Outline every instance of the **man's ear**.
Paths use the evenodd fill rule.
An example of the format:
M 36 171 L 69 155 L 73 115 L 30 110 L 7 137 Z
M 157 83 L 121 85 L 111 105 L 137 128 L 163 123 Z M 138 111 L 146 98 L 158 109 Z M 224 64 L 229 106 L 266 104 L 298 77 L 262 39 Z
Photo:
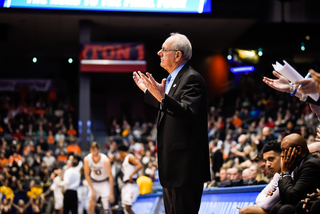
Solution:
M 302 151 L 302 150 L 301 146 L 294 147 L 296 148 L 296 153 L 297 155 L 301 155 Z
M 178 61 L 181 59 L 182 55 L 183 54 L 179 51 L 177 51 L 175 56 L 175 60 Z

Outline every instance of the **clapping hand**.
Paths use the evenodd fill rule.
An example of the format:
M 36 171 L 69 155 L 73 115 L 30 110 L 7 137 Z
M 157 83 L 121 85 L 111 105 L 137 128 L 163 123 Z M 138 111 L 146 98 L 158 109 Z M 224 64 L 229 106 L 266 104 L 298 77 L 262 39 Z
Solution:
M 137 86 L 143 91 L 145 91 L 146 87 L 147 88 L 145 84 L 144 84 L 140 74 L 141 72 L 139 71 L 137 72 L 133 72 L 133 78 Z
M 134 77 L 133 75 L 134 80 L 140 89 L 144 91 L 146 88 L 160 103 L 161 101 L 161 100 L 165 95 L 165 85 L 166 79 L 163 79 L 161 83 L 156 82 L 152 75 L 153 74 L 151 74 L 147 72 L 146 75 L 142 74 L 139 70 L 138 73 L 134 72 Z
M 288 92 L 290 89 L 289 81 L 284 77 L 279 74 L 275 71 L 273 71 L 273 75 L 279 79 L 272 79 L 265 77 L 263 78 L 263 82 L 264 82 L 271 87 L 278 91 L 283 92 Z

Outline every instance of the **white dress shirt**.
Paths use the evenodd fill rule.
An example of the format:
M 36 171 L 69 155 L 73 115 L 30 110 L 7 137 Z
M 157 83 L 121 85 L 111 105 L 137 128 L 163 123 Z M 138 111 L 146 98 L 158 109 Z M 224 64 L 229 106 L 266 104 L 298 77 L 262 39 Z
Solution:
M 63 180 L 66 187 L 66 189 L 70 190 L 74 190 L 76 191 L 80 184 L 81 180 L 81 176 L 78 168 L 76 167 L 71 167 L 65 171 L 63 176 Z

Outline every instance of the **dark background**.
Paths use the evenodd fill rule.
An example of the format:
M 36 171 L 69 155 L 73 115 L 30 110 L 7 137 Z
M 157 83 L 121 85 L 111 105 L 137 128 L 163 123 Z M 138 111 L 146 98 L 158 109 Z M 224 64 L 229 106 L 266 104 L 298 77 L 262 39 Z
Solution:
M 237 88 L 234 80 L 235 76 L 227 71 L 227 87 L 217 88 L 211 74 L 215 70 L 210 68 L 213 56 L 222 56 L 228 68 L 235 65 L 227 62 L 226 57 L 230 50 L 235 48 L 250 49 L 263 48 L 263 55 L 256 67 L 254 77 L 260 81 L 264 75 L 271 76 L 272 67 L 271 63 L 285 59 L 302 73 L 306 74 L 309 68 L 318 68 L 320 58 L 319 49 L 320 37 L 319 33 L 320 21 L 319 13 L 320 2 L 315 0 L 294 0 L 290 1 L 268 0 L 212 0 L 212 14 L 131 13 L 113 12 L 71 11 L 11 9 L 0 8 L 0 78 L 20 79 L 25 78 L 47 78 L 53 80 L 57 90 L 69 96 L 76 109 L 79 101 L 79 62 L 78 57 L 80 49 L 79 38 L 80 21 L 87 20 L 91 23 L 91 42 L 143 42 L 145 46 L 145 59 L 147 63 L 147 69 L 159 81 L 168 75 L 159 65 L 159 58 L 156 53 L 171 32 L 179 32 L 188 36 L 193 46 L 193 56 L 189 63 L 203 75 L 208 85 L 209 101 L 210 105 L 214 105 L 221 96 L 232 95 Z M 93 132 L 104 132 L 112 118 L 119 118 L 128 117 L 135 119 L 153 120 L 155 116 L 155 110 L 149 108 L 142 102 L 143 96 L 132 80 L 132 74 L 96 73 L 91 75 L 91 113 L 93 124 Z M 305 43 L 306 51 L 301 51 L 301 42 Z M 68 57 L 74 58 L 74 63 L 68 64 Z M 31 61 L 35 55 L 38 59 L 37 64 Z M 243 62 L 242 65 L 250 65 L 250 62 Z M 306 40 L 306 36 L 310 36 L 310 40 Z

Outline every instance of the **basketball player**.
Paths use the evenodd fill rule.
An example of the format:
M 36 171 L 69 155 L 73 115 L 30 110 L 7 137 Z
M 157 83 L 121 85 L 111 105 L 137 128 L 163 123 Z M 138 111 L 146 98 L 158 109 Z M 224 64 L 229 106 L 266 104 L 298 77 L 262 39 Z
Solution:
M 89 201 L 90 199 L 89 208 L 89 214 L 94 214 L 95 204 L 100 195 L 103 208 L 105 213 L 109 213 L 109 201 L 111 204 L 114 200 L 113 189 L 113 175 L 112 177 L 110 162 L 107 156 L 101 153 L 100 152 L 100 146 L 97 142 L 93 142 L 90 148 L 90 153 L 84 159 L 84 174 L 89 186 Z
M 124 160 L 122 164 L 123 176 L 123 182 L 126 184 L 122 187 L 121 194 L 121 199 L 125 214 L 134 214 L 134 213 L 131 208 L 133 204 L 137 198 L 139 194 L 139 187 L 136 181 L 138 177 L 137 171 L 138 172 L 142 167 L 142 165 L 138 159 L 133 155 L 128 152 L 129 148 L 125 145 L 120 145 L 118 148 L 120 158 Z
M 61 180 L 62 182 L 62 170 L 59 168 L 54 171 L 54 174 L 56 174 L 56 176 L 53 180 L 53 183 L 50 188 L 53 192 L 54 196 L 54 205 L 55 213 L 58 214 L 62 214 L 63 212 L 63 201 L 64 197 L 62 192 L 63 190 L 62 185 L 63 187 Z

